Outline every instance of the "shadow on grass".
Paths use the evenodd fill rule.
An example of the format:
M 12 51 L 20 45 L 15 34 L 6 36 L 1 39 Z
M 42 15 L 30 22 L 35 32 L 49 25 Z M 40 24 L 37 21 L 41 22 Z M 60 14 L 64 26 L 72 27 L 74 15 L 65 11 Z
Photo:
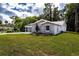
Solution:
M 67 33 L 76 34 L 78 34 L 79 36 L 79 32 L 67 31 Z
M 64 33 L 65 33 L 67 32 L 62 32 L 58 34 L 52 34 L 44 33 L 46 34 L 42 33 L 32 33 L 32 35 L 37 36 L 56 36 L 60 35 Z

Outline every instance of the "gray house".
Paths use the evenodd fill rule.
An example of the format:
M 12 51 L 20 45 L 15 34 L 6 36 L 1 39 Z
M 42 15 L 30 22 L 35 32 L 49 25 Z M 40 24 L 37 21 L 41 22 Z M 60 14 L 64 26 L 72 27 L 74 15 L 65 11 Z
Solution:
M 57 34 L 63 32 L 67 31 L 66 30 L 66 25 L 65 21 L 55 21 L 51 22 L 53 21 L 49 21 L 42 19 L 39 20 L 34 23 L 30 24 L 26 26 L 25 27 L 25 32 L 36 32 L 36 23 L 38 25 L 39 29 L 38 33 L 39 31 L 39 33 L 50 34 Z

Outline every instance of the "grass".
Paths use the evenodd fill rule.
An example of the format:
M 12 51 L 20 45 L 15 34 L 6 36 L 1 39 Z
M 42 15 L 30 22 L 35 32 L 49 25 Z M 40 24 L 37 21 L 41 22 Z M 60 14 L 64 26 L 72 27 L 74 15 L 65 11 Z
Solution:
M 47 36 L 41 35 L 38 36 L 34 35 L 18 34 L 6 35 L 0 35 L 0 55 L 2 55 L 9 56 L 7 55 L 12 56 L 34 56 L 32 55 L 37 56 L 46 55 L 44 56 L 49 55 L 47 56 L 51 55 L 55 55 L 56 57 L 56 55 L 60 56 L 64 55 L 62 56 L 72 56 L 77 55 L 75 56 L 79 55 L 79 34 L 71 32 L 67 32 L 69 33 L 64 33 L 56 36 L 50 35 Z

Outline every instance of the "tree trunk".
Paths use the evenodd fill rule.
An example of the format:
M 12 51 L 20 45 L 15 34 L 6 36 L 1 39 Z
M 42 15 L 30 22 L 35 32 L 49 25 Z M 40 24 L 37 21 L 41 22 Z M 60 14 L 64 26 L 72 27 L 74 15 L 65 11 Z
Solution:
M 78 29 L 78 13 L 76 8 L 75 10 L 75 30 L 77 33 Z

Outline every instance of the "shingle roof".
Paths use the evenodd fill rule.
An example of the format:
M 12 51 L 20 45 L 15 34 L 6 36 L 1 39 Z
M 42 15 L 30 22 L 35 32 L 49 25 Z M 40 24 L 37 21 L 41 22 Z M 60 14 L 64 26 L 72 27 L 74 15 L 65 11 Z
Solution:
M 42 22 L 39 24 L 50 23 L 57 25 L 62 25 L 66 22 L 64 21 L 49 21 L 45 20 L 45 22 Z
M 34 23 L 29 24 L 24 27 L 31 26 L 34 24 L 39 23 L 39 25 L 41 25 L 45 23 L 49 23 L 57 25 L 62 25 L 66 22 L 64 21 L 50 21 L 42 19 L 39 20 Z
M 41 19 L 35 22 L 36 23 L 43 22 L 47 22 L 47 20 Z
M 60 25 L 62 25 L 66 22 L 64 21 L 54 21 L 56 22 L 52 22 L 52 23 Z

